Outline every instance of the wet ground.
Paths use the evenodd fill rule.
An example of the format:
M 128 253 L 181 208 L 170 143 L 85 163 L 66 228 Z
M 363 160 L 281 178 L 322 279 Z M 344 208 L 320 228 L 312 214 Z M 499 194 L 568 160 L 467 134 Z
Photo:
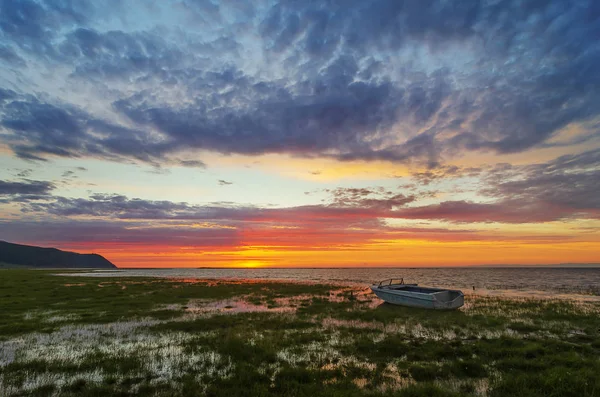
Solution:
M 284 269 L 272 268 L 240 269 L 123 269 L 115 271 L 87 272 L 86 276 L 109 277 L 151 277 L 185 279 L 202 279 L 225 280 L 231 279 L 266 280 L 329 283 L 367 287 L 371 284 L 388 278 L 404 278 L 405 282 L 428 286 L 460 289 L 466 292 L 474 287 L 478 290 L 533 291 L 544 291 L 553 293 L 587 295 L 600 295 L 600 267 L 578 268 L 574 267 L 552 268 L 539 266 L 537 267 L 513 267 L 493 268 L 489 267 L 415 268 L 300 268 L 288 268 Z
M 81 273 L 58 276 L 48 271 L 5 271 L 0 278 L 0 396 L 76 396 L 121 395 L 184 396 L 202 394 L 218 396 L 256 395 L 271 396 L 287 395 L 402 396 L 595 396 L 600 394 L 600 305 L 595 296 L 522 290 L 465 289 L 465 306 L 453 311 L 436 311 L 408 308 L 383 303 L 364 285 L 341 282 L 322 284 L 305 281 L 283 282 L 252 279 L 232 279 L 108 277 L 81 277 Z

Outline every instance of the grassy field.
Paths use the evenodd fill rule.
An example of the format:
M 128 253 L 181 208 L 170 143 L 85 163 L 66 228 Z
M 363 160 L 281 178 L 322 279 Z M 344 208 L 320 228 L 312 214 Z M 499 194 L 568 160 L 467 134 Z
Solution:
M 464 308 L 455 312 L 435 312 L 384 305 L 364 290 L 328 285 L 243 281 L 212 281 L 54 276 L 53 272 L 28 270 L 0 270 L 0 396 L 136 396 L 261 396 L 274 395 L 297 396 L 600 396 L 600 305 L 554 300 L 508 299 L 468 296 Z

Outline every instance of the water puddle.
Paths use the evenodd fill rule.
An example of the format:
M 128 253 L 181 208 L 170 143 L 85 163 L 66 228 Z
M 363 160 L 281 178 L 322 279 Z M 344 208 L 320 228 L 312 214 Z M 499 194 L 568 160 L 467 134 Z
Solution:
M 273 312 L 277 313 L 294 312 L 297 308 L 290 306 L 272 306 L 265 304 L 258 304 L 250 302 L 244 299 L 224 299 L 226 300 L 212 301 L 208 302 L 204 301 L 190 301 L 186 306 L 186 311 L 190 313 L 240 313 L 263 312 Z
M 301 294 L 293 296 L 272 298 L 265 301 L 263 297 L 251 295 L 214 301 L 196 300 L 191 300 L 184 308 L 185 311 L 191 313 L 237 313 L 260 312 L 289 313 L 296 312 L 298 308 L 312 304 L 315 299 L 334 303 L 345 302 L 353 302 L 373 308 L 381 304 L 381 301 L 372 298 L 375 296 L 363 290 L 354 288 L 341 288 L 332 291 L 327 295 L 321 295 Z
M 595 295 L 591 295 L 571 293 L 559 293 L 550 291 L 532 290 L 492 289 L 478 289 L 474 290 L 464 290 L 463 293 L 467 296 L 476 297 L 480 296 L 485 297 L 493 297 L 509 299 L 516 299 L 561 300 L 565 300 L 583 302 L 600 302 L 600 296 Z

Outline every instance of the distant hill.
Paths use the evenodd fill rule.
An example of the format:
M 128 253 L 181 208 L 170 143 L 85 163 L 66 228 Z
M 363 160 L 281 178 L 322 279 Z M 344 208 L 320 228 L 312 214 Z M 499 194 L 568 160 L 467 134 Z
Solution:
M 96 254 L 82 254 L 60 250 L 55 248 L 44 248 L 40 247 L 16 244 L 0 241 L 0 268 L 14 267 L 49 268 L 116 268 L 116 266 L 100 255 Z

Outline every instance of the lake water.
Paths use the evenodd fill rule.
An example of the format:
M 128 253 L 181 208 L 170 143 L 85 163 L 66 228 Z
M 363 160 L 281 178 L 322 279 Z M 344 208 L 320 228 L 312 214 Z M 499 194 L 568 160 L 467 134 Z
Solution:
M 256 279 L 305 281 L 367 286 L 375 282 L 390 278 L 404 278 L 406 283 L 417 283 L 424 286 L 433 286 L 462 289 L 466 292 L 473 292 L 473 286 L 478 293 L 501 294 L 542 295 L 547 296 L 571 294 L 600 295 L 600 268 L 536 268 L 528 267 L 510 268 L 465 267 L 461 268 L 297 268 L 236 269 L 127 269 L 115 271 L 101 271 L 84 274 L 88 275 L 125 277 L 136 276 L 144 276 L 186 279 Z

